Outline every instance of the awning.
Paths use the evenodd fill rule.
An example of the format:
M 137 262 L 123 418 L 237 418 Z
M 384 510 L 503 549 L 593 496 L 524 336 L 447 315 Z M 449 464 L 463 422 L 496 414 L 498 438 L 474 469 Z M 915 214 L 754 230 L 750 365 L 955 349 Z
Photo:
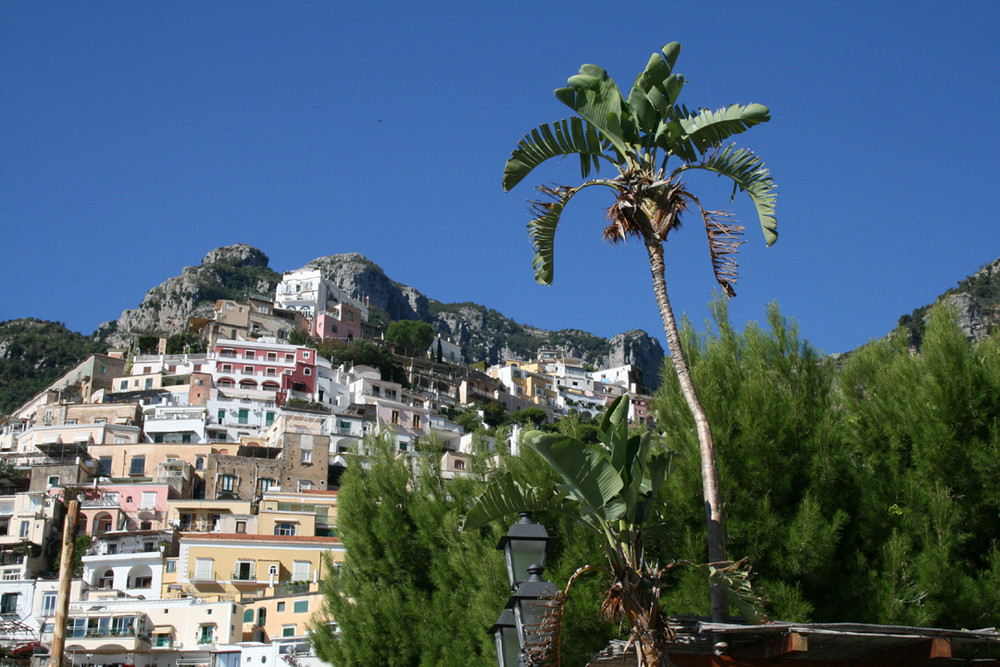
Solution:
M 174 631 L 174 625 L 158 625 L 153 628 L 152 634 L 172 634 Z

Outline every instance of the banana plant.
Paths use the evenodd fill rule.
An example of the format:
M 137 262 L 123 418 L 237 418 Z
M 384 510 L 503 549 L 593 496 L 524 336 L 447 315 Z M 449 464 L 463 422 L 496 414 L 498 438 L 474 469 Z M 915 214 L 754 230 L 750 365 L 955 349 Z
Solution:
M 752 151 L 727 142 L 732 137 L 771 119 L 767 108 L 759 104 L 735 104 L 715 110 L 703 109 L 690 110 L 677 101 L 686 81 L 672 70 L 682 47 L 674 41 L 653 54 L 626 97 L 604 69 L 587 63 L 554 95 L 577 115 L 554 123 L 541 124 L 518 142 L 506 164 L 501 187 L 509 192 L 536 167 L 550 159 L 578 155 L 583 183 L 576 186 L 537 186 L 543 197 L 531 203 L 534 218 L 528 223 L 536 282 L 550 285 L 553 279 L 555 233 L 563 210 L 577 193 L 591 187 L 606 188 L 613 196 L 603 237 L 614 244 L 633 236 L 645 245 L 650 263 L 655 294 L 674 370 L 694 421 L 699 440 L 708 535 L 708 561 L 726 561 L 724 521 L 716 453 L 710 425 L 694 387 L 666 289 L 664 247 L 670 232 L 679 229 L 683 215 L 696 211 L 702 219 L 708 242 L 709 257 L 716 280 L 728 296 L 735 296 L 737 269 L 735 254 L 742 243 L 742 227 L 731 220 L 728 212 L 707 210 L 681 179 L 688 171 L 703 170 L 731 180 L 734 194 L 745 191 L 754 205 L 767 246 L 777 241 L 776 188 L 768 169 Z M 727 606 L 723 590 L 712 588 L 713 621 L 725 621 Z M 590 178 L 591 172 L 599 173 L 602 166 L 615 173 L 607 178 Z
M 560 434 L 532 431 L 525 434 L 523 444 L 540 455 L 557 474 L 560 482 L 550 487 L 530 487 L 518 483 L 509 472 L 502 475 L 487 488 L 467 514 L 462 529 L 472 530 L 523 511 L 547 511 L 557 513 L 597 534 L 607 560 L 607 567 L 591 567 L 607 574 L 609 586 L 603 612 L 626 623 L 645 665 L 661 665 L 671 633 L 666 615 L 659 605 L 659 591 L 664 587 L 669 570 L 680 565 L 698 567 L 727 593 L 732 601 L 753 621 L 763 621 L 762 600 L 749 586 L 745 564 L 724 562 L 701 565 L 679 561 L 663 565 L 648 561 L 643 547 L 648 537 L 664 530 L 663 505 L 658 494 L 673 468 L 674 452 L 651 448 L 650 432 L 628 433 L 628 396 L 619 397 L 611 404 L 601 420 L 598 431 L 599 444 L 588 443 Z M 539 655 L 553 655 L 554 647 L 540 647 Z

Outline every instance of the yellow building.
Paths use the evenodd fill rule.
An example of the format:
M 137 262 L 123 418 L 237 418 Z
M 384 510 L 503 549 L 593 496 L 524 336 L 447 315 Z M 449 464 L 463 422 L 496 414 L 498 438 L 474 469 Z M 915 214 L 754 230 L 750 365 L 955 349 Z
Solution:
M 326 575 L 324 557 L 327 553 L 334 563 L 343 562 L 346 550 L 336 537 L 290 534 L 296 529 L 294 524 L 279 521 L 275 524 L 278 534 L 208 533 L 186 533 L 181 535 L 179 555 L 175 565 L 167 564 L 167 569 L 176 568 L 176 583 L 164 585 L 169 596 L 189 595 L 210 599 L 227 599 L 240 600 L 249 597 L 275 597 L 309 588 Z

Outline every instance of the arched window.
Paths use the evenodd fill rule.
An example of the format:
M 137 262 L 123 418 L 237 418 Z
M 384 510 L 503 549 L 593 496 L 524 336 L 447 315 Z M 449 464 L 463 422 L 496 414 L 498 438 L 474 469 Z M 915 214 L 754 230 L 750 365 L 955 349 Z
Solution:
M 274 531 L 274 535 L 289 536 L 294 536 L 296 533 L 296 529 L 294 524 L 287 522 L 280 522 L 275 525 Z

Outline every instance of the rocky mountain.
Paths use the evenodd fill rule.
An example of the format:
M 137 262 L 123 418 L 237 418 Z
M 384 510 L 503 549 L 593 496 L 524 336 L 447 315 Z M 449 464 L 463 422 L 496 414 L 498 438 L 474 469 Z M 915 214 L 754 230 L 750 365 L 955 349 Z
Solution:
M 169 278 L 160 285 L 149 290 L 138 308 L 125 310 L 117 321 L 102 324 L 97 333 L 111 345 L 123 345 L 133 336 L 148 334 L 171 334 L 183 331 L 189 317 L 209 317 L 216 300 L 245 298 L 248 293 L 272 294 L 282 276 L 268 267 L 269 259 L 265 254 L 249 245 L 238 244 L 216 249 L 208 253 L 199 266 L 183 268 L 181 275 Z
M 911 313 L 900 317 L 898 324 L 906 332 L 913 347 L 919 348 L 929 316 L 930 308 L 936 304 L 944 303 L 955 309 L 960 326 L 972 342 L 978 341 L 990 335 L 1000 323 L 1000 258 L 981 268 L 938 297 L 934 303 L 917 308 Z
M 647 387 L 654 388 L 659 385 L 659 372 L 664 352 L 659 342 L 642 331 L 632 331 L 620 334 L 609 340 L 575 329 L 551 332 L 522 325 L 494 310 L 475 303 L 446 304 L 430 298 L 412 287 L 391 280 L 377 264 L 356 252 L 315 258 L 303 268 L 317 268 L 347 293 L 368 298 L 374 322 L 384 325 L 397 320 L 412 319 L 430 322 L 438 332 L 460 345 L 468 362 L 485 361 L 491 364 L 504 359 L 532 359 L 539 348 L 556 348 L 598 367 L 633 363 L 642 370 Z M 121 344 L 137 334 L 176 334 L 183 330 L 188 318 L 209 316 L 216 300 L 223 298 L 244 298 L 247 292 L 272 295 L 282 276 L 270 268 L 267 255 L 249 245 L 239 244 L 212 250 L 197 267 L 185 267 L 179 276 L 170 278 L 148 292 L 138 308 L 126 310 L 116 322 L 105 323 L 99 331 L 112 344 Z

